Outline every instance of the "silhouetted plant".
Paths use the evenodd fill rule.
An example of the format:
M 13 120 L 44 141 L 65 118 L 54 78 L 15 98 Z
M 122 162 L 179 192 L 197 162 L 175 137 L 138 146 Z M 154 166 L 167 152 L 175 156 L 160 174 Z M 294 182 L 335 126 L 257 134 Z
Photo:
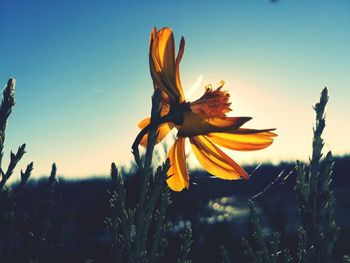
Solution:
M 251 200 L 250 202 L 251 221 L 253 228 L 253 237 L 255 241 L 255 246 L 250 245 L 247 239 L 243 238 L 242 243 L 245 249 L 245 254 L 250 258 L 251 262 L 256 263 L 274 263 L 283 261 L 284 262 L 290 262 L 292 259 L 288 249 L 280 250 L 280 234 L 277 232 L 273 233 L 271 240 L 267 241 L 264 233 L 260 224 L 260 221 L 257 215 L 256 209 L 253 202 Z
M 312 146 L 313 150 L 309 165 L 305 165 L 298 161 L 296 165 L 297 177 L 297 183 L 296 188 L 299 199 L 299 208 L 301 219 L 301 227 L 299 231 L 298 261 L 303 263 L 312 262 L 334 262 L 334 257 L 333 253 L 338 229 L 335 222 L 335 199 L 334 194 L 331 188 L 332 177 L 334 161 L 330 150 L 322 160 L 322 149 L 324 145 L 321 135 L 325 127 L 325 120 L 324 113 L 328 98 L 328 92 L 325 87 L 321 94 L 320 101 L 314 107 L 316 114 L 316 125 L 313 131 L 314 134 Z
M 16 205 L 15 200 L 16 195 L 17 195 L 26 183 L 33 169 L 33 163 L 28 164 L 24 172 L 21 170 L 21 177 L 20 182 L 13 190 L 5 187 L 5 184 L 12 175 L 18 163 L 22 158 L 25 153 L 25 144 L 19 147 L 16 153 L 10 152 L 10 161 L 6 170 L 2 168 L 3 153 L 7 122 L 10 115 L 15 104 L 14 92 L 15 90 L 15 79 L 12 78 L 8 80 L 2 94 L 2 101 L 0 107 L 0 174 L 1 178 L 0 183 L 0 248 L 1 262 L 13 262 L 12 256 L 20 245 L 19 243 L 20 237 L 17 231 L 16 226 L 18 222 L 21 218 L 17 216 L 15 208 Z
M 180 250 L 180 256 L 177 262 L 178 263 L 190 263 L 191 261 L 187 259 L 189 253 L 190 253 L 192 241 L 192 231 L 190 227 L 186 227 L 184 230 L 184 233 L 181 235 L 182 243 Z
M 139 196 L 136 208 L 128 208 L 126 205 L 126 194 L 123 177 L 113 162 L 111 172 L 112 181 L 115 191 L 110 194 L 110 201 L 111 217 L 107 218 L 106 222 L 112 233 L 112 254 L 115 262 L 159 262 L 164 254 L 167 246 L 167 235 L 171 227 L 166 217 L 166 213 L 170 202 L 169 197 L 169 189 L 166 184 L 167 174 L 170 165 L 168 158 L 162 165 L 157 168 L 154 174 L 152 170 L 152 160 L 157 134 L 157 125 L 152 125 L 155 127 L 148 132 L 147 148 L 144 158 L 141 158 L 138 149 L 138 143 L 133 145 L 133 151 L 137 168 L 137 174 L 140 180 L 138 195 Z M 152 103 L 151 124 L 157 123 L 160 117 L 160 93 L 157 89 L 152 98 Z M 183 244 L 178 262 L 186 262 L 191 242 L 191 234 L 190 230 L 186 229 L 183 238 Z
M 8 117 L 9 117 L 15 104 L 14 91 L 15 93 L 15 79 L 11 78 L 7 83 L 4 89 L 2 96 L 2 102 L 0 106 L 0 173 L 1 177 L 0 186 L 0 191 L 3 189 L 7 181 L 11 176 L 18 163 L 22 158 L 25 153 L 25 149 L 26 145 L 24 144 L 20 146 L 15 154 L 11 152 L 10 157 L 10 162 L 6 170 L 6 172 L 2 167 L 3 151 L 5 140 L 6 129 Z M 26 183 L 30 175 L 33 168 L 33 163 L 30 163 L 24 172 L 21 171 L 21 185 Z
M 229 257 L 228 253 L 224 246 L 221 246 L 220 249 L 220 253 L 222 258 L 222 262 L 225 263 L 231 263 L 231 261 Z
M 335 221 L 335 199 L 333 191 L 331 189 L 332 175 L 334 162 L 331 152 L 328 152 L 322 160 L 322 149 L 324 145 L 322 135 L 325 125 L 324 111 L 328 100 L 328 92 L 325 87 L 321 94 L 320 100 L 314 107 L 316 114 L 316 125 L 313 132 L 312 156 L 308 165 L 303 164 L 297 160 L 296 168 L 297 180 L 296 189 L 299 200 L 299 207 L 301 222 L 301 226 L 299 230 L 299 237 L 297 261 L 302 263 L 325 262 L 334 262 L 334 257 L 333 252 L 338 230 Z M 279 233 L 274 234 L 269 247 L 259 222 L 254 205 L 251 201 L 251 219 L 254 230 L 254 238 L 256 242 L 256 249 L 249 245 L 247 240 L 243 238 L 243 244 L 245 248 L 245 252 L 253 262 L 276 262 L 279 254 L 283 254 L 284 262 L 288 262 L 292 260 L 288 250 L 284 250 L 282 253 L 278 251 L 280 240 Z
M 56 200 L 56 186 L 58 182 L 57 175 L 56 176 L 57 170 L 55 162 L 52 166 L 50 175 L 47 180 L 45 192 L 38 211 L 37 212 L 37 217 L 33 219 L 36 220 L 37 228 L 33 236 L 32 242 L 30 249 L 31 254 L 30 257 L 31 262 L 60 262 L 60 256 L 64 241 L 64 229 L 63 222 L 60 221 L 59 212 Z

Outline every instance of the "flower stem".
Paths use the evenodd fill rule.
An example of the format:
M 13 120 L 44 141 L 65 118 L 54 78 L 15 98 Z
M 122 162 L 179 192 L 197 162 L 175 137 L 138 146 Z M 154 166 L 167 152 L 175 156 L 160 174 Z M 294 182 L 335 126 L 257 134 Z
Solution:
M 173 118 L 172 119 L 172 114 L 169 113 L 165 115 L 157 120 L 152 121 L 151 123 L 141 130 L 135 139 L 135 140 L 132 146 L 132 149 L 135 156 L 135 152 L 138 156 L 139 153 L 138 146 L 140 143 L 142 139 L 148 132 L 154 128 L 155 128 L 162 124 L 167 122 L 171 122 Z

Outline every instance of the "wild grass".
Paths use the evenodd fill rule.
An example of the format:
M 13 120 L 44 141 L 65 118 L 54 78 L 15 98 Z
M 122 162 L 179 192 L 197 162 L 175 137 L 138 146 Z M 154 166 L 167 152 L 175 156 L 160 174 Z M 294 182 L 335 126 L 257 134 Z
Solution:
M 5 170 L 2 166 L 3 152 L 5 141 L 6 128 L 8 119 L 15 105 L 15 79 L 10 78 L 2 93 L 2 102 L 0 106 L 0 172 L 1 176 L 0 187 L 0 263 L 25 262 L 58 262 L 57 252 L 62 246 L 62 236 L 58 232 L 53 230 L 59 229 L 57 222 L 57 215 L 55 212 L 55 205 L 54 195 L 56 180 L 56 167 L 53 163 L 51 175 L 48 180 L 46 193 L 44 199 L 40 201 L 38 207 L 29 220 L 28 216 L 28 212 L 18 209 L 18 202 L 22 198 L 21 194 L 33 170 L 33 162 L 27 165 L 25 170 L 20 172 L 20 182 L 12 187 L 6 187 L 7 180 L 12 176 L 15 169 L 25 153 L 26 144 L 22 144 L 18 149 L 16 153 L 10 152 L 10 162 Z M 28 223 L 35 218 L 37 214 L 36 222 L 32 224 Z M 29 224 L 31 226 L 25 231 L 22 229 Z
M 299 229 L 298 252 L 293 260 L 288 248 L 280 249 L 280 233 L 277 232 L 273 234 L 271 239 L 267 241 L 261 227 L 253 201 L 250 201 L 251 221 L 254 231 L 253 238 L 256 244 L 252 245 L 245 239 L 242 240 L 246 255 L 255 263 L 296 262 L 304 263 L 323 262 L 334 262 L 334 248 L 339 228 L 335 224 L 335 198 L 334 193 L 331 189 L 332 178 L 334 162 L 330 150 L 323 159 L 322 151 L 324 144 L 322 136 L 325 126 L 325 108 L 328 101 L 328 91 L 325 87 L 321 93 L 320 101 L 314 107 L 316 115 L 316 122 L 313 131 L 312 155 L 307 165 L 297 160 L 295 170 L 297 179 L 295 188 L 299 199 L 299 208 L 301 224 Z M 225 251 L 222 256 L 225 257 Z
M 17 242 L 16 237 L 16 221 L 17 221 L 15 209 L 16 204 L 14 201 L 21 189 L 26 183 L 31 174 L 33 167 L 33 163 L 30 163 L 24 171 L 21 171 L 21 180 L 19 185 L 14 189 L 7 188 L 5 185 L 8 180 L 12 175 L 15 168 L 22 158 L 25 153 L 25 144 L 19 147 L 16 153 L 10 152 L 10 161 L 7 168 L 3 168 L 2 164 L 3 156 L 4 156 L 3 152 L 5 140 L 7 121 L 15 104 L 14 91 L 15 93 L 15 79 L 12 78 L 8 80 L 2 94 L 2 101 L 0 107 L 0 174 L 1 176 L 0 187 L 0 253 L 2 262 L 11 262 L 12 258 L 12 253 L 15 253 L 16 246 Z

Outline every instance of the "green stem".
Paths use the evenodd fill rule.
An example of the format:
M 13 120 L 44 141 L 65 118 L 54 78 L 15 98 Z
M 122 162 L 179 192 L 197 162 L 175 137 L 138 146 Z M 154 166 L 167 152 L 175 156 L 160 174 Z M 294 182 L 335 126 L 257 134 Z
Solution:
M 169 114 L 165 115 L 159 119 L 152 122 L 140 131 L 135 140 L 132 146 L 132 149 L 135 156 L 139 156 L 139 152 L 138 147 L 143 137 L 149 132 L 153 129 L 164 123 L 168 122 L 172 122 L 172 116 L 169 112 Z

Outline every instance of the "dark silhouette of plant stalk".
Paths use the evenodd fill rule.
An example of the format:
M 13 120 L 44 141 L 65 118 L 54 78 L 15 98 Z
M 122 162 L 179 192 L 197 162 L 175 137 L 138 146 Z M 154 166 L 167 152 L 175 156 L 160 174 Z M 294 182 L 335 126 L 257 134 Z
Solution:
M 17 149 L 19 150 L 15 154 L 11 152 L 10 157 L 10 162 L 6 171 L 2 167 L 3 152 L 5 140 L 6 129 L 8 117 L 9 117 L 15 104 L 14 91 L 15 93 L 15 79 L 11 77 L 8 81 L 3 91 L 2 98 L 2 102 L 0 106 L 0 173 L 1 177 L 0 184 L 0 191 L 3 189 L 7 181 L 12 175 L 14 170 L 18 163 L 22 158 L 25 152 L 26 145 L 24 144 Z M 29 177 L 32 171 L 33 163 L 32 163 L 27 166 L 25 173 L 21 172 L 21 185 L 25 184 Z
M 220 254 L 222 258 L 222 263 L 231 263 L 231 261 L 227 251 L 225 247 L 223 246 L 221 246 L 220 249 Z
M 184 230 L 184 233 L 181 235 L 182 243 L 180 250 L 180 256 L 177 262 L 178 263 L 190 263 L 191 261 L 187 259 L 191 249 L 192 239 L 192 231 L 190 227 L 186 227 Z
M 153 172 L 152 162 L 152 158 L 154 154 L 154 148 L 158 134 L 157 133 L 157 127 L 165 120 L 160 117 L 161 106 L 161 94 L 157 89 L 152 98 L 151 124 L 139 133 L 132 147 L 137 167 L 137 175 L 140 179 L 139 196 L 136 208 L 132 209 L 126 207 L 126 192 L 123 177 L 113 162 L 111 169 L 111 174 L 114 190 L 110 195 L 110 202 L 111 216 L 105 220 L 112 233 L 112 254 L 115 262 L 128 262 L 132 263 L 151 262 L 159 262 L 164 254 L 167 246 L 167 234 L 170 229 L 170 224 L 168 223 L 166 213 L 170 202 L 169 197 L 169 189 L 166 184 L 167 174 L 170 164 L 168 159 Z M 148 132 L 147 148 L 144 158 L 140 157 L 138 146 L 139 142 L 142 138 Z M 184 240 L 184 247 L 181 251 L 180 262 L 185 262 L 191 242 L 188 238 L 188 231 Z
M 65 230 L 63 224 L 60 220 L 59 214 L 58 203 L 55 199 L 56 195 L 56 189 L 58 184 L 57 171 L 56 163 L 52 163 L 51 172 L 47 180 L 46 187 L 40 210 L 38 211 L 39 213 L 37 221 L 40 222 L 31 245 L 30 250 L 31 253 L 30 258 L 30 262 L 60 262 L 59 256 L 62 251 L 64 243 L 64 232 Z
M 0 175 L 1 177 L 0 184 L 0 248 L 1 262 L 12 262 L 12 256 L 15 251 L 17 233 L 16 224 L 17 226 L 18 217 L 15 209 L 16 205 L 15 198 L 16 196 L 24 186 L 29 178 L 33 169 L 33 162 L 28 164 L 24 172 L 21 169 L 21 179 L 19 184 L 13 189 L 5 188 L 5 184 L 12 175 L 17 165 L 25 153 L 25 149 L 26 145 L 24 144 L 19 147 L 16 153 L 10 152 L 10 161 L 7 168 L 3 170 L 2 163 L 4 153 L 3 153 L 7 123 L 9 117 L 15 104 L 15 78 L 10 78 L 2 93 L 2 99 L 0 107 Z
M 295 170 L 297 175 L 297 180 L 296 189 L 299 201 L 299 208 L 301 220 L 301 226 L 299 230 L 298 253 L 296 261 L 302 263 L 329 263 L 334 262 L 334 257 L 333 252 L 338 230 L 335 221 L 335 198 L 331 186 L 334 161 L 330 150 L 323 159 L 322 156 L 322 149 L 324 145 L 322 134 L 325 127 L 325 107 L 328 101 L 328 91 L 325 87 L 321 93 L 320 101 L 314 107 L 316 114 L 316 124 L 313 131 L 312 156 L 308 165 L 302 163 L 297 161 Z M 254 263 L 274 263 L 278 259 L 277 255 L 283 255 L 283 262 L 289 262 L 293 260 L 287 249 L 283 250 L 282 253 L 277 250 L 280 242 L 279 233 L 275 233 L 269 247 L 261 228 L 254 205 L 251 201 L 250 207 L 251 213 L 251 221 L 253 226 L 254 232 L 253 236 L 256 244 L 256 249 L 253 248 L 246 239 L 243 239 L 243 244 L 245 248 L 245 252 Z M 224 256 L 225 263 L 228 260 Z
M 299 197 L 299 208 L 301 219 L 301 226 L 299 232 L 298 260 L 303 263 L 314 262 L 334 262 L 333 252 L 338 230 L 335 221 L 335 198 L 331 186 L 334 161 L 330 150 L 322 160 L 322 149 L 324 145 L 322 134 L 325 127 L 325 107 L 328 101 L 328 91 L 325 87 L 321 94 L 320 100 L 314 107 L 316 114 L 316 124 L 313 130 L 312 156 L 309 165 L 305 165 L 298 161 L 296 165 L 297 179 L 296 189 Z
M 257 213 L 255 206 L 253 201 L 250 201 L 250 206 L 251 222 L 253 229 L 253 238 L 255 242 L 255 248 L 249 243 L 247 239 L 243 238 L 242 240 L 242 244 L 245 250 L 245 254 L 250 258 L 251 262 L 256 263 L 264 263 L 291 262 L 292 258 L 290 254 L 288 249 L 280 250 L 280 233 L 277 232 L 273 233 L 271 240 L 268 241 L 263 232 Z

